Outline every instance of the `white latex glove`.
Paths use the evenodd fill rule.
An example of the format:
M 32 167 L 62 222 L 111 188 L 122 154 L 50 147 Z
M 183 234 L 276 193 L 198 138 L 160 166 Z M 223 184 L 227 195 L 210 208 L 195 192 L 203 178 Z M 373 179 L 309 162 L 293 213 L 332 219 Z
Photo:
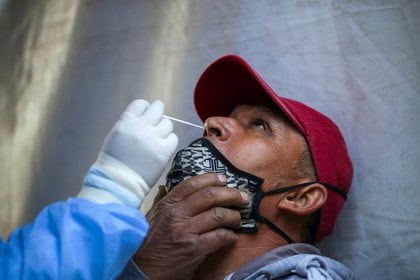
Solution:
M 134 100 L 127 108 L 105 139 L 102 149 L 95 164 L 91 167 L 86 175 L 78 197 L 90 200 L 99 203 L 120 203 L 135 208 L 139 208 L 145 196 L 150 189 L 158 180 L 176 149 L 178 142 L 177 136 L 173 133 L 173 123 L 168 119 L 163 117 L 164 104 L 160 101 L 156 101 L 151 104 L 144 100 Z

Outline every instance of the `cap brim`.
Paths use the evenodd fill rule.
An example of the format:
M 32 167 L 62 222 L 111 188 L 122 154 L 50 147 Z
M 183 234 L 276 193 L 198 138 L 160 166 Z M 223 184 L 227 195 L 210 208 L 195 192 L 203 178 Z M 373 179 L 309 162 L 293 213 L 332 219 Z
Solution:
M 214 116 L 227 116 L 238 104 L 263 104 L 274 105 L 283 111 L 296 126 L 302 131 L 303 128 L 288 107 L 284 99 L 278 96 L 244 59 L 236 55 L 227 55 L 218 59 L 207 68 L 200 77 L 195 88 L 194 99 L 196 110 L 200 118 L 204 121 L 209 117 Z

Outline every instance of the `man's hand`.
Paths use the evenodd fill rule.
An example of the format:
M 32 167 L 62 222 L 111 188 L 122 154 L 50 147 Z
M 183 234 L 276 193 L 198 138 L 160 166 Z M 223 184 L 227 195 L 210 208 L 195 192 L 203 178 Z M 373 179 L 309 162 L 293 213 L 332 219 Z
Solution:
M 140 249 L 133 258 L 141 270 L 151 279 L 188 279 L 192 277 L 195 270 L 208 254 L 213 252 L 223 246 L 231 245 L 237 241 L 237 236 L 231 228 L 239 228 L 241 218 L 238 211 L 226 208 L 223 206 L 245 206 L 248 202 L 248 195 L 237 190 L 225 187 L 226 179 L 223 175 L 213 174 L 203 174 L 179 183 L 175 188 L 158 202 L 149 212 L 147 216 L 150 224 L 150 230 Z
M 121 203 L 138 209 L 145 195 L 157 181 L 173 154 L 178 143 L 178 137 L 172 132 L 173 126 L 171 121 L 163 117 L 164 104 L 160 101 L 156 101 L 151 104 L 144 100 L 138 100 L 132 101 L 109 133 L 105 140 L 101 151 L 95 164 L 91 167 L 86 176 L 81 191 L 78 196 L 98 203 Z

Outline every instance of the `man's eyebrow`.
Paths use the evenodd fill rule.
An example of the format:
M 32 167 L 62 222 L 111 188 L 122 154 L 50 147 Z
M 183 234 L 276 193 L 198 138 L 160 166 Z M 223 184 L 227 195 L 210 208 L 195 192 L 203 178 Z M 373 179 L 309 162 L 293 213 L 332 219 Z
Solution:
M 258 108 L 263 111 L 262 113 L 266 114 L 272 117 L 273 117 L 281 122 L 282 122 L 288 119 L 287 118 L 284 114 L 284 113 L 277 110 L 275 110 L 265 105 L 257 105 Z
M 288 121 L 288 119 L 284 114 L 283 112 L 280 112 L 266 105 L 262 104 L 239 104 L 230 112 L 229 116 L 238 115 L 240 116 L 243 112 L 242 110 L 243 106 L 252 106 L 253 109 L 257 109 L 260 110 L 259 114 L 263 114 L 264 117 L 270 117 L 271 121 L 274 122 L 281 124 Z
M 259 108 L 259 109 L 263 111 L 263 113 L 267 113 L 266 114 L 274 116 L 279 117 L 279 113 L 278 115 L 275 111 L 274 113 L 273 110 L 266 106 L 261 106 L 263 105 L 257 107 Z

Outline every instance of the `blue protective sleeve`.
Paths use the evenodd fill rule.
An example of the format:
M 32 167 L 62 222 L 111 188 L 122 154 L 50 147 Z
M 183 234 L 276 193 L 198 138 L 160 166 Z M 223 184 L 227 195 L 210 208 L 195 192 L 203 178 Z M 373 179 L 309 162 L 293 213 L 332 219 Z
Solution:
M 45 208 L 36 218 L 34 222 L 12 232 L 6 244 L 0 238 L 0 279 L 115 279 L 122 271 L 131 257 L 140 246 L 148 230 L 148 225 L 143 215 L 136 209 L 117 204 L 98 204 L 82 199 L 71 198 L 67 201 L 53 204 Z

